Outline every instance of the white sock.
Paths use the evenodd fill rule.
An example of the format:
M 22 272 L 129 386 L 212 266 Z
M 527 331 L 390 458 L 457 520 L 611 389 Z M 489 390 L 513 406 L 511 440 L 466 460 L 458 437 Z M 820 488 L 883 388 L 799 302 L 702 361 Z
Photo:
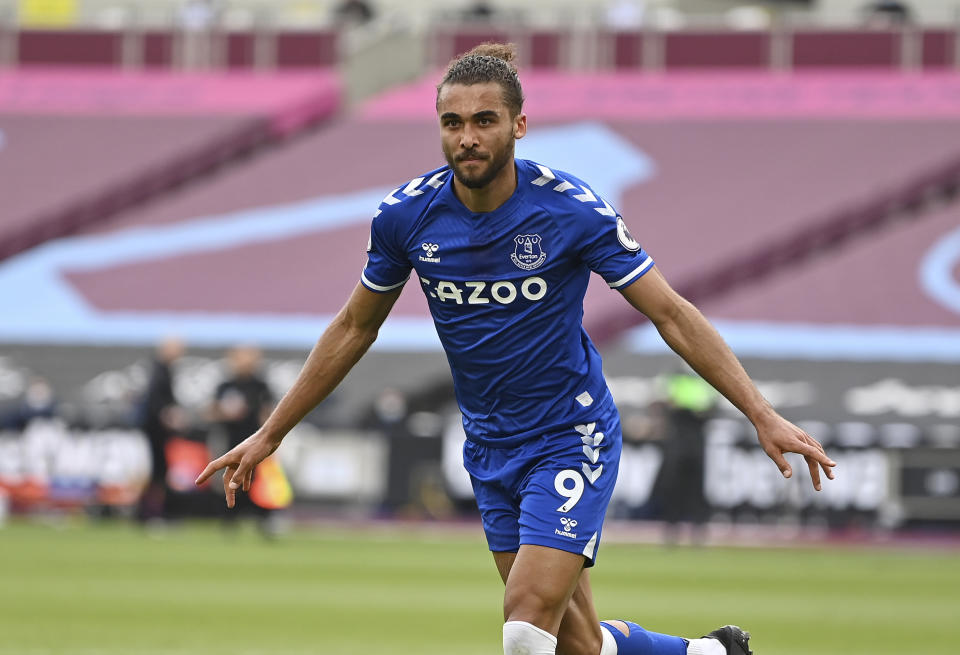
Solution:
M 712 638 L 689 639 L 686 655 L 727 655 L 726 649 L 719 640 Z
M 503 637 L 504 655 L 556 655 L 557 638 L 532 624 L 520 621 L 507 621 L 503 627 Z
M 615 639 L 613 635 L 605 626 L 601 625 L 600 627 L 602 635 L 602 645 L 600 655 L 617 655 L 618 651 L 618 647 Z

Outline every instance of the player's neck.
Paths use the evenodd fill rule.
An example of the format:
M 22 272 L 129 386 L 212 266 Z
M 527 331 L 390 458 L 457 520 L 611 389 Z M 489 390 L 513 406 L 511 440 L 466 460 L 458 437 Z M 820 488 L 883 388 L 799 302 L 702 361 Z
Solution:
M 515 160 L 511 159 L 490 183 L 480 188 L 470 188 L 462 184 L 458 179 L 454 178 L 454 191 L 456 196 L 472 213 L 484 213 L 494 211 L 506 202 L 513 194 L 517 186 L 517 174 Z

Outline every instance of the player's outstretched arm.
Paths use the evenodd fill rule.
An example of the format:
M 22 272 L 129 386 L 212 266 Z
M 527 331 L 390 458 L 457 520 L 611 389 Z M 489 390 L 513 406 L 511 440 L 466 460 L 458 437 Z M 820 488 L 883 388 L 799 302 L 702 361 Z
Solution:
M 700 311 L 672 289 L 656 267 L 621 291 L 629 303 L 651 319 L 666 343 L 699 374 L 748 417 L 756 428 L 760 444 L 769 457 L 775 462 L 785 478 L 791 477 L 792 470 L 783 453 L 792 452 L 802 454 L 807 462 L 814 488 L 821 490 L 820 467 L 830 480 L 834 478 L 833 468 L 836 464 L 826 454 L 821 444 L 798 427 L 781 417 L 763 397 L 726 343 Z
M 223 477 L 225 497 L 228 507 L 234 507 L 236 490 L 242 487 L 244 491 L 249 491 L 254 470 L 260 462 L 275 451 L 286 434 L 328 395 L 332 392 L 375 340 L 380 327 L 400 294 L 401 289 L 385 293 L 375 293 L 358 284 L 347 303 L 336 316 L 315 345 L 298 377 L 259 430 L 224 455 L 210 462 L 197 479 L 196 484 L 202 484 L 220 469 L 226 469 Z

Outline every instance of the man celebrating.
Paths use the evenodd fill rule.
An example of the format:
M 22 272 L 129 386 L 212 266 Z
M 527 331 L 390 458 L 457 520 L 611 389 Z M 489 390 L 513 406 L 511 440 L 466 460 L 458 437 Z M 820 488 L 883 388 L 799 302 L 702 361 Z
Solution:
M 616 481 L 621 445 L 619 416 L 603 377 L 599 355 L 582 327 L 583 299 L 592 270 L 655 324 L 666 343 L 749 418 L 756 428 L 760 444 L 786 477 L 793 475 L 784 452 L 803 454 L 815 488 L 820 489 L 820 467 L 830 479 L 834 465 L 817 441 L 778 415 L 760 394 L 726 344 L 698 310 L 672 290 L 611 205 L 575 176 L 514 157 L 515 140 L 524 137 L 527 127 L 512 46 L 485 44 L 452 61 L 437 90 L 437 103 L 442 147 L 448 166 L 420 175 L 386 197 L 373 218 L 366 266 L 350 299 L 319 339 L 296 382 L 261 429 L 203 470 L 198 483 L 225 467 L 224 488 L 228 506 L 234 506 L 237 488 L 249 489 L 254 466 L 278 447 L 285 434 L 334 388 L 370 346 L 413 269 L 425 295 L 450 365 L 467 437 L 463 461 L 471 477 L 489 547 L 505 584 L 503 642 L 505 655 L 749 655 L 748 634 L 733 625 L 720 628 L 704 638 L 690 640 L 650 632 L 631 622 L 598 622 L 587 570 L 596 562 L 604 515 Z

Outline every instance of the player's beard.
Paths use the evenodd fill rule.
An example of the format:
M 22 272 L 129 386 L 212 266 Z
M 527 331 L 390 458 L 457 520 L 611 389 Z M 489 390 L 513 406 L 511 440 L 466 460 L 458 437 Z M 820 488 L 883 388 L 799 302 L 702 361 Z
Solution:
M 480 160 L 488 162 L 485 170 L 473 175 L 468 175 L 459 163 L 464 154 L 455 159 L 444 148 L 444 155 L 457 180 L 466 187 L 472 189 L 480 189 L 491 183 L 512 158 L 514 151 L 514 144 L 512 139 L 502 149 L 491 154 L 488 159 Z

